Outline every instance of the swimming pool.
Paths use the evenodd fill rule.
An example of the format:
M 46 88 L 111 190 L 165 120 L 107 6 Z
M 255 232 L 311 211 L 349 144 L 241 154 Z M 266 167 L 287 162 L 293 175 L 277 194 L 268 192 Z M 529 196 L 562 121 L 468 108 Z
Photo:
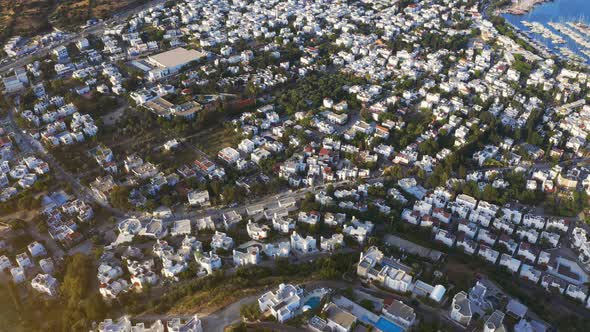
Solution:
M 380 317 L 378 321 L 374 324 L 376 328 L 384 332 L 402 332 L 405 330 L 398 325 L 382 317 Z
M 304 307 L 306 305 L 313 309 L 317 308 L 320 305 L 321 299 L 318 297 L 313 296 L 315 297 L 311 297 L 304 303 Z

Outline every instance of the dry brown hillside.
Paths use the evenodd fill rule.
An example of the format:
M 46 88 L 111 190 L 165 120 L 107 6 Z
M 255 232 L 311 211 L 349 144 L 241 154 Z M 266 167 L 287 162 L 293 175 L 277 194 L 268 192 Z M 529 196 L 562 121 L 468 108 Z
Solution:
M 147 2 L 147 0 L 0 0 L 0 42 L 14 35 L 21 35 L 25 36 L 37 34 L 44 31 L 49 31 L 52 26 L 69 29 L 83 24 L 90 18 L 107 18 L 113 13 L 128 7 Z

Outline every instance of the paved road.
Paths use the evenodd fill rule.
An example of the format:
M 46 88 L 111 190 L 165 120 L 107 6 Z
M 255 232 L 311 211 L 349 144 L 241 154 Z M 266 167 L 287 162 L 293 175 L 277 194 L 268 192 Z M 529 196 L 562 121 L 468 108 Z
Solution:
M 256 302 L 261 295 L 268 290 L 266 290 L 259 294 L 243 298 L 220 310 L 209 315 L 204 316 L 200 319 L 202 319 L 203 327 L 204 331 L 219 332 L 224 332 L 225 327 L 239 322 L 241 318 L 240 311 L 240 307 L 245 304 Z
M 16 123 L 14 119 L 15 108 L 9 112 L 8 119 L 14 133 L 17 143 L 22 150 L 28 153 L 35 153 L 48 163 L 50 167 L 54 172 L 57 179 L 64 181 L 70 184 L 74 193 L 78 198 L 89 202 L 93 202 L 112 213 L 113 215 L 121 217 L 125 216 L 126 212 L 112 207 L 106 202 L 99 198 L 90 190 L 79 182 L 77 178 L 62 167 L 58 161 L 46 150 L 42 144 L 23 131 Z

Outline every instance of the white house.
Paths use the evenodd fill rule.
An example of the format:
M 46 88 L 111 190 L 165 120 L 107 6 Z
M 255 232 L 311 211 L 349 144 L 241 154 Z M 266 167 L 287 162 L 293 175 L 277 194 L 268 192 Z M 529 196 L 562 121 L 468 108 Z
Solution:
M 523 218 L 522 220 L 522 224 L 527 227 L 533 227 L 540 230 L 544 228 L 545 226 L 545 219 L 541 216 L 526 214 Z
M 24 252 L 22 253 L 17 255 L 16 257 L 16 261 L 19 267 L 23 268 L 24 269 L 30 268 L 34 266 L 31 260 L 27 254 Z
M 558 292 L 563 294 L 567 286 L 567 282 L 566 282 L 562 279 L 555 276 L 548 274 L 544 274 L 541 280 L 541 286 L 545 288 L 548 292 L 552 289 L 553 289 L 560 291 Z
M 182 219 L 180 220 L 174 220 L 172 228 L 170 232 L 171 236 L 186 235 L 191 234 L 191 221 L 188 219 Z
M 581 301 L 583 304 L 586 299 L 588 291 L 587 287 L 583 286 L 578 286 L 573 284 L 569 284 L 566 289 L 565 295 L 566 294 L 568 296 L 580 301 Z
M 301 211 L 298 215 L 298 222 L 307 223 L 305 224 L 313 225 L 317 224 L 320 221 L 321 215 L 319 212 L 313 211 L 307 212 Z
M 265 312 L 269 310 L 272 315 L 276 318 L 279 323 L 282 323 L 291 318 L 294 317 L 301 304 L 301 298 L 303 295 L 303 290 L 297 286 L 289 284 L 280 284 L 278 290 L 274 292 L 270 291 L 262 295 L 258 300 L 259 308 L 261 312 Z
M 510 272 L 515 273 L 517 272 L 520 267 L 521 263 L 521 261 L 515 258 L 514 258 L 507 254 L 502 254 L 499 263 L 500 266 L 503 266 L 507 268 Z
M 486 245 L 482 244 L 481 243 L 479 248 L 478 255 L 478 256 L 482 257 L 494 265 L 497 261 L 499 256 L 499 252 Z
M 17 266 L 10 269 L 10 273 L 13 279 L 14 283 L 21 283 L 25 281 L 26 280 L 26 276 L 25 271 L 22 267 L 18 266 Z
M 556 233 L 544 231 L 542 231 L 540 237 L 541 237 L 541 241 L 545 241 L 549 244 L 554 248 L 555 248 L 559 245 L 560 235 Z
M 534 283 L 538 283 L 541 277 L 541 271 L 536 269 L 532 266 L 527 264 L 522 264 L 522 266 L 520 272 L 520 277 L 526 280 L 528 280 Z
M 436 240 L 442 243 L 448 247 L 452 247 L 454 246 L 456 237 L 454 235 L 447 231 L 442 229 L 440 229 L 436 232 L 435 239 Z
M 324 238 L 323 235 L 320 239 L 320 246 L 321 250 L 326 251 L 333 251 L 343 246 L 344 241 L 344 237 L 343 235 L 338 233 L 334 233 L 331 238 Z
M 265 244 L 263 250 L 266 256 L 271 257 L 277 258 L 278 257 L 288 257 L 290 253 L 291 245 L 290 247 L 290 242 L 286 241 L 282 242 L 280 242 L 276 244 Z
M 197 218 L 196 225 L 197 230 L 201 231 L 210 230 L 215 230 L 215 225 L 213 220 L 211 216 L 206 216 L 206 217 L 198 219 Z
M 221 258 L 216 254 L 212 251 L 203 253 L 197 251 L 194 255 L 196 262 L 210 274 L 214 271 L 221 268 L 222 264 Z
M 272 224 L 273 228 L 274 229 L 280 232 L 280 233 L 287 234 L 292 230 L 295 228 L 295 220 L 286 216 L 273 216 L 272 220 Z
M 402 212 L 401 216 L 402 220 L 414 225 L 419 225 L 420 223 L 421 217 L 419 212 L 417 211 L 412 210 L 405 208 Z
M 56 296 L 58 291 L 58 281 L 49 274 L 38 274 L 31 282 L 32 288 L 42 293 L 44 293 L 50 296 Z
M 347 226 L 343 230 L 344 234 L 353 238 L 360 244 L 365 243 L 368 236 L 372 231 L 374 227 L 373 223 L 369 221 L 364 222 L 357 220 L 353 216 L 352 224 Z
M 385 317 L 400 325 L 406 329 L 409 329 L 415 323 L 416 319 L 416 314 L 413 308 L 407 305 L 400 301 L 394 299 L 392 303 L 388 307 L 383 308 L 382 312 Z
M 167 325 L 167 330 L 170 332 L 185 332 L 183 331 L 190 332 L 203 332 L 202 322 L 196 314 L 188 319 L 174 318 L 168 320 Z M 136 332 L 133 329 L 132 332 Z
M 189 192 L 187 196 L 189 204 L 193 206 L 199 206 L 203 207 L 211 205 L 210 204 L 210 199 L 209 194 L 207 190 L 203 190 L 201 191 L 193 191 Z
M 457 240 L 456 244 L 458 248 L 462 248 L 464 252 L 471 255 L 474 254 L 477 249 L 477 243 L 468 237 L 464 235 L 460 236 L 457 236 Z
M 233 240 L 231 237 L 227 236 L 227 234 L 222 232 L 216 231 L 212 238 L 210 246 L 214 251 L 218 249 L 227 250 L 229 250 L 232 246 L 233 248 Z
M 36 241 L 31 243 L 27 246 L 28 250 L 33 258 L 47 255 L 47 252 L 44 246 L 40 243 Z
M 268 226 L 266 225 L 261 225 L 257 223 L 253 223 L 252 221 L 249 221 L 246 227 L 247 232 L 250 237 L 254 240 L 262 240 L 267 238 L 268 237 L 268 233 L 270 230 Z
M 3 255 L 4 256 L 0 256 L 0 272 L 3 272 L 12 268 L 13 267 L 12 264 L 7 256 Z
M 255 265 L 260 262 L 259 248 L 255 246 L 252 246 L 247 248 L 245 252 L 233 249 L 233 261 L 236 266 Z
M 467 295 L 464 291 L 460 291 L 462 292 L 457 293 L 453 298 L 451 309 L 451 318 L 455 321 L 462 325 L 467 326 L 471 321 L 472 315 L 473 315 L 470 301 Z
M 297 252 L 303 254 L 311 253 L 317 251 L 317 247 L 316 240 L 312 237 L 308 235 L 304 238 L 299 235 L 294 230 L 290 238 L 291 246 L 292 250 Z

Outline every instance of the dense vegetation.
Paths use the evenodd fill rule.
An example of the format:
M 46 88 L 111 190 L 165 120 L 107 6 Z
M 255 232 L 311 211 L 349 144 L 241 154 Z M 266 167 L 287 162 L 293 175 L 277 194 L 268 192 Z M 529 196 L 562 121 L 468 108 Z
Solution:
M 48 331 L 52 332 L 67 331 L 88 331 L 91 327 L 92 322 L 104 319 L 107 309 L 96 288 L 96 268 L 91 257 L 80 254 L 76 254 L 66 259 L 64 270 L 56 276 L 60 278 L 63 274 L 63 282 L 60 288 L 60 298 L 52 299 L 35 292 L 26 297 L 20 295 L 18 290 L 12 283 L 0 287 L 0 318 L 6 328 L 6 323 L 17 331 Z

